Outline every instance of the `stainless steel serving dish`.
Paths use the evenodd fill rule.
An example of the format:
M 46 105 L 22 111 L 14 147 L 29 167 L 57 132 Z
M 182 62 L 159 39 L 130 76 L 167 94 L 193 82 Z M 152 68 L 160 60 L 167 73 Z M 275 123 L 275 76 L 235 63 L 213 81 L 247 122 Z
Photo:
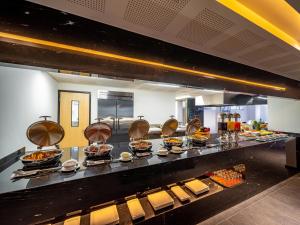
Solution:
M 174 120 L 174 116 L 170 116 L 171 118 L 164 123 L 162 127 L 162 137 L 164 137 L 163 141 L 164 145 L 167 149 L 171 149 L 173 146 L 182 147 L 183 143 L 182 138 L 172 137 L 176 131 L 178 127 L 178 122 L 175 118 Z
M 150 151 L 152 148 L 152 143 L 149 141 L 144 139 L 148 138 L 149 128 L 150 130 L 150 125 L 147 120 L 142 119 L 143 117 L 144 116 L 139 116 L 139 119 L 134 121 L 131 125 L 128 132 L 131 141 L 129 144 L 130 149 L 134 151 L 139 151 L 141 152 L 146 151 Z
M 104 157 L 109 156 L 111 151 L 112 151 L 113 147 L 112 145 L 108 144 L 93 144 L 95 145 L 91 145 L 85 148 L 84 147 L 84 152 L 87 157 L 97 157 L 101 156 Z
M 57 163 L 60 159 L 63 153 L 63 151 L 58 149 L 53 149 L 55 150 L 38 150 L 34 152 L 30 152 L 21 157 L 20 159 L 24 165 L 29 166 L 35 166 L 48 165 Z
M 106 144 L 107 140 L 111 137 L 112 133 L 112 128 L 108 124 L 101 122 L 100 123 L 100 118 L 95 119 L 99 122 L 91 124 L 85 129 L 84 134 L 85 136 L 91 144 L 85 148 L 84 147 L 84 151 L 85 155 L 89 158 L 96 157 L 106 157 L 110 156 L 110 152 L 113 150 L 113 146 L 109 144 Z
M 20 159 L 24 165 L 29 166 L 40 166 L 57 163 L 60 159 L 63 153 L 63 151 L 59 149 L 58 143 L 63 139 L 65 134 L 64 130 L 61 125 L 53 121 L 47 120 L 48 116 L 43 116 L 39 117 L 45 119 L 34 123 L 29 126 L 26 132 L 27 138 L 33 143 L 38 146 L 36 151 L 30 152 L 21 157 Z M 54 146 L 58 149 L 42 150 L 43 147 L 48 147 L 50 146 Z
M 129 147 L 132 149 L 130 150 L 142 152 L 145 151 L 150 151 L 152 148 L 152 143 L 150 141 L 144 140 L 141 140 L 137 141 L 133 141 L 129 143 Z

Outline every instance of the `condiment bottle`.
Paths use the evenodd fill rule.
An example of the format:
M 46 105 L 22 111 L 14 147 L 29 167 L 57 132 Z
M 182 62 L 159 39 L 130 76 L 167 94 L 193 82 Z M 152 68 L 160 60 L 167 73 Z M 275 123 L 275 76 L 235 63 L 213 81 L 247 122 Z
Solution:
M 240 115 L 239 113 L 234 113 L 233 115 L 235 122 L 234 126 L 234 130 L 237 132 L 240 132 L 241 128 Z
M 233 114 L 229 113 L 228 115 L 227 130 L 232 132 L 233 130 L 234 132 L 235 127 L 235 123 L 236 122 L 232 121 Z

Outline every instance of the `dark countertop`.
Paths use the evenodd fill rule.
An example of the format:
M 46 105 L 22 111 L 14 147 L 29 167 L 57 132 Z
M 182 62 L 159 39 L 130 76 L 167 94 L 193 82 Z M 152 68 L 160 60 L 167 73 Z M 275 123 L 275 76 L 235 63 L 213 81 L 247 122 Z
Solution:
M 82 147 L 76 147 L 64 149 L 64 152 L 61 161 L 63 162 L 71 158 L 77 159 L 81 165 L 80 169 L 75 173 L 65 173 L 57 172 L 47 175 L 39 177 L 26 179 L 20 179 L 14 181 L 10 179 L 12 172 L 23 167 L 21 160 L 16 162 L 0 173 L 0 194 L 3 194 L 11 192 L 30 189 L 80 179 L 101 175 L 110 174 L 122 171 L 129 170 L 160 164 L 164 164 L 201 156 L 220 152 L 265 144 L 254 141 L 244 141 L 239 143 L 239 145 L 233 145 L 228 149 L 224 149 L 223 147 L 219 146 L 211 148 L 203 147 L 196 149 L 190 149 L 181 154 L 170 154 L 166 157 L 161 157 L 156 154 L 157 150 L 162 146 L 162 139 L 154 139 L 150 141 L 153 143 L 152 151 L 152 155 L 150 156 L 139 158 L 135 157 L 132 162 L 120 162 L 116 160 L 113 162 L 108 164 L 91 167 L 84 167 L 82 164 L 85 158 Z M 113 159 L 118 159 L 121 152 L 128 151 L 128 142 L 124 142 L 122 143 L 114 144 L 114 148 L 112 154 Z M 216 143 L 215 138 L 211 138 L 208 143 Z M 186 146 L 186 138 L 183 136 L 184 144 Z

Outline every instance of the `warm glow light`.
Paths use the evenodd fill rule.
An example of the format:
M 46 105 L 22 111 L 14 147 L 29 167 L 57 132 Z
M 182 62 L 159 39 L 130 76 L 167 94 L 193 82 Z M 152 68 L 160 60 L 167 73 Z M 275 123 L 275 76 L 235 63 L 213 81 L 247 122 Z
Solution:
M 10 39 L 27 43 L 39 45 L 61 49 L 92 55 L 104 57 L 112 59 L 118 60 L 150 66 L 153 66 L 165 69 L 187 73 L 197 76 L 206 77 L 224 80 L 243 84 L 253 86 L 264 88 L 272 89 L 280 91 L 285 91 L 287 88 L 283 87 L 251 81 L 230 77 L 199 71 L 194 70 L 166 64 L 135 58 L 114 54 L 95 50 L 78 47 L 49 41 L 38 39 L 17 35 L 8 33 L 0 32 L 0 37 L 7 39 Z
M 260 27 L 267 31 L 288 44 L 299 50 L 300 46 L 300 42 L 298 41 L 300 36 L 300 14 L 284 0 L 220 0 L 216 0 L 218 2 Z

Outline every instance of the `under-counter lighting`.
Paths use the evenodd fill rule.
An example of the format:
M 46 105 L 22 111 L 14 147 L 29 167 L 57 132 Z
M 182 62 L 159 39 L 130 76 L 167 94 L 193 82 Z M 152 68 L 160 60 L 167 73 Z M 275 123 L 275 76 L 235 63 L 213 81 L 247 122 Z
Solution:
M 300 14 L 291 6 L 284 0 L 219 0 L 216 1 L 220 3 L 231 10 L 275 36 L 285 42 L 297 49 L 300 50 L 300 43 L 299 39 L 300 33 Z
M 22 42 L 32 45 L 38 45 L 60 49 L 81 53 L 97 56 L 105 57 L 106 58 L 128 62 L 140 64 L 148 66 L 153 66 L 161 68 L 190 74 L 201 77 L 206 77 L 215 78 L 220 80 L 229 81 L 236 83 L 263 88 L 270 89 L 278 91 L 286 91 L 286 88 L 281 86 L 277 86 L 269 84 L 256 82 L 237 78 L 229 77 L 221 75 L 185 68 L 162 63 L 135 58 L 104 52 L 75 46 L 49 41 L 34 38 L 12 34 L 10 33 L 0 32 L 0 38 L 3 38 L 10 42 L 13 40 L 15 41 Z

